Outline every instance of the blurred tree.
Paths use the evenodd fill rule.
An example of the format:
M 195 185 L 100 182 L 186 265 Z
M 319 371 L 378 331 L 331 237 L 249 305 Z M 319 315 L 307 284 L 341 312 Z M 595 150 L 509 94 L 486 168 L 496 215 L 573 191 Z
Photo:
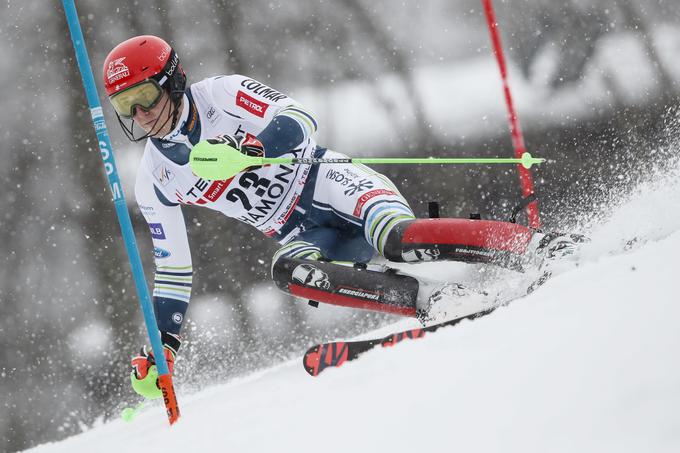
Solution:
M 160 36 L 168 42 L 173 42 L 174 28 L 171 21 L 171 10 L 173 2 L 169 2 L 164 0 L 154 0 L 150 2 L 143 2 L 135 0 L 125 0 L 117 3 L 117 6 L 129 23 L 124 39 L 137 35 L 148 34 Z M 106 10 L 102 10 L 102 15 L 107 14 Z M 97 9 L 94 5 L 90 8 Z
M 632 31 L 638 35 L 644 46 L 646 55 L 649 59 L 652 66 L 655 70 L 659 87 L 659 91 L 664 98 L 670 98 L 676 93 L 676 83 L 669 73 L 659 55 L 654 40 L 653 27 L 649 26 L 647 18 L 655 13 L 661 14 L 661 3 L 653 4 L 648 4 L 645 8 L 629 0 L 618 0 L 617 5 L 622 18 L 624 29 Z
M 395 44 L 393 39 L 384 27 L 380 27 L 364 6 L 357 0 L 341 0 L 351 16 L 356 22 L 358 26 L 373 43 L 382 58 L 384 66 L 381 72 L 385 70 L 392 71 L 401 79 L 409 105 L 408 109 L 401 105 L 395 105 L 393 101 L 385 97 L 381 89 L 377 85 L 374 91 L 379 98 L 386 112 L 392 120 L 395 133 L 399 135 L 401 143 L 412 144 L 417 144 L 417 152 L 429 152 L 440 147 L 437 139 L 432 133 L 413 73 L 413 68 L 404 52 Z M 415 132 L 415 136 L 406 136 L 400 119 L 404 116 L 407 111 L 413 116 L 414 126 L 407 128 L 411 133 Z M 378 74 L 374 73 L 369 79 L 375 84 L 379 84 Z
M 217 29 L 220 43 L 220 50 L 226 54 L 225 68 L 228 68 L 232 73 L 243 74 L 248 74 L 251 63 L 248 60 L 247 52 L 244 52 L 240 37 L 242 35 L 241 28 L 244 21 L 243 8 L 241 2 L 233 0 L 218 0 L 214 6 L 214 11 L 218 19 Z
M 647 24 L 650 17 L 662 22 L 663 11 L 673 7 L 661 2 L 647 2 L 635 3 L 630 0 L 600 0 L 595 2 L 582 0 L 567 0 L 563 2 L 555 2 L 548 0 L 526 0 L 518 3 L 501 2 L 501 30 L 508 23 L 507 31 L 510 53 L 526 78 L 532 78 L 537 61 L 547 52 L 556 52 L 556 62 L 547 78 L 549 87 L 556 90 L 566 85 L 582 79 L 588 64 L 593 60 L 602 38 L 613 33 L 634 32 L 644 47 L 645 53 L 658 80 L 659 90 L 664 98 L 675 93 L 674 82 L 660 58 L 654 40 L 654 29 Z M 614 94 L 615 102 L 621 103 L 617 88 L 609 76 L 606 81 Z M 543 65 L 539 70 L 547 69 Z

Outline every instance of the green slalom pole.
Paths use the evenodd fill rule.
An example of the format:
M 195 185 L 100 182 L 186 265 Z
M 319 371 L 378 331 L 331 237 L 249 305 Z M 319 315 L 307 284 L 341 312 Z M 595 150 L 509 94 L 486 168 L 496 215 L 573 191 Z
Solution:
M 351 163 L 374 164 L 518 164 L 528 169 L 533 165 L 543 163 L 545 159 L 532 157 L 527 151 L 519 158 L 383 158 L 273 158 L 250 156 L 243 154 L 231 146 L 221 143 L 213 144 L 206 141 L 201 141 L 193 148 L 190 155 L 190 165 L 193 172 L 197 175 L 208 180 L 225 180 L 230 178 L 249 167 L 276 164 L 328 164 Z

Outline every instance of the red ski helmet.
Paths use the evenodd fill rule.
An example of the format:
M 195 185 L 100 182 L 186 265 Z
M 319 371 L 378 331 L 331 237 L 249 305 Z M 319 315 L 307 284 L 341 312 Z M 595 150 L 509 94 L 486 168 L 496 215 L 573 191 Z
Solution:
M 106 92 L 109 97 L 113 97 L 133 87 L 150 82 L 168 92 L 175 108 L 172 117 L 172 129 L 175 126 L 182 97 L 186 84 L 186 77 L 179 61 L 179 57 L 169 44 L 161 38 L 150 35 L 144 35 L 131 38 L 119 44 L 109 53 L 104 62 L 103 71 L 103 79 Z M 143 107 L 148 108 L 153 99 L 149 99 L 149 90 L 145 90 L 144 97 L 139 104 Z M 121 121 L 122 126 L 129 138 L 139 140 L 147 136 L 137 139 L 132 136 L 132 126 L 127 126 Z M 114 103 L 117 115 L 127 118 L 131 117 L 132 111 L 125 113 Z M 127 108 L 134 108 L 134 104 L 130 104 Z M 159 98 L 162 92 L 158 91 Z
M 128 39 L 115 47 L 107 56 L 104 63 L 103 73 L 104 83 L 107 95 L 110 96 L 120 91 L 145 80 L 154 78 L 162 86 L 169 82 L 171 90 L 176 89 L 183 90 L 186 80 L 177 55 L 170 45 L 162 39 L 151 35 L 143 35 Z

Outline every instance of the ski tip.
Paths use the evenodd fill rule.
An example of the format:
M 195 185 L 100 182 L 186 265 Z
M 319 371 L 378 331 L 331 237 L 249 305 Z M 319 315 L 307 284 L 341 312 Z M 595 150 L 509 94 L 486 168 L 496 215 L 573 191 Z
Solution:
M 335 342 L 331 343 L 321 344 L 312 347 L 306 352 L 303 358 L 303 365 L 307 373 L 314 377 L 318 376 L 323 370 L 329 367 L 336 367 L 341 366 L 344 362 L 348 360 L 349 354 L 349 346 L 344 342 Z
M 315 378 L 319 373 L 320 356 L 321 354 L 319 350 L 322 348 L 322 345 L 315 345 L 306 352 L 303 357 L 303 366 L 306 372 Z

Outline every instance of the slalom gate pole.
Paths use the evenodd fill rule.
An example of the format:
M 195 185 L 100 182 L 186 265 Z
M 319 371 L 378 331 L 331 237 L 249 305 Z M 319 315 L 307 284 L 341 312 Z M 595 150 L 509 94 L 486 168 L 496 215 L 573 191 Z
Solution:
M 113 200 L 131 266 L 135 284 L 149 337 L 154 354 L 159 375 L 158 381 L 162 392 L 169 422 L 172 424 L 179 419 L 179 409 L 172 380 L 165 357 L 159 333 L 134 234 L 117 170 L 111 144 L 102 110 L 75 5 L 73 0 L 62 0 L 80 72 L 87 97 L 92 119 L 105 169 L 113 196 Z
M 507 109 L 515 157 L 520 158 L 526 151 L 525 143 L 517 114 L 514 105 L 508 81 L 507 67 L 504 55 L 500 36 L 498 23 L 496 20 L 493 4 L 493 0 L 482 0 L 483 5 L 496 59 L 500 70 Z M 532 175 L 529 169 L 519 165 L 518 168 L 522 195 L 525 200 L 534 194 L 534 188 Z M 536 229 L 540 227 L 540 223 L 537 200 L 534 200 L 527 204 L 526 208 L 529 226 Z

